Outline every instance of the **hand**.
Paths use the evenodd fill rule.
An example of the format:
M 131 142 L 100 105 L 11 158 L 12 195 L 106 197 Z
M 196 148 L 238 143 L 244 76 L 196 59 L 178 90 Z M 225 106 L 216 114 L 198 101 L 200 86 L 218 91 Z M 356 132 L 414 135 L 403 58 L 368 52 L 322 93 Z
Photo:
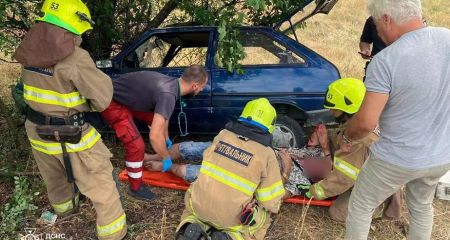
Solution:
M 167 138 L 166 141 L 166 146 L 169 151 L 171 149 L 173 144 L 171 140 L 169 139 L 171 138 Z
M 367 49 L 363 49 L 365 50 L 362 50 L 359 52 L 362 58 L 365 59 L 369 60 L 372 59 L 371 52 L 371 51 Z
M 309 190 L 310 190 L 310 185 L 300 184 L 296 185 L 296 186 L 300 193 L 300 195 L 308 198 L 311 198 L 311 194 Z
M 344 152 L 350 152 L 351 150 L 352 144 L 350 143 L 345 143 L 344 139 L 343 138 L 343 131 L 342 131 L 338 134 L 337 138 L 337 142 L 339 146 L 341 151 Z
M 166 159 L 162 160 L 162 165 L 163 163 L 162 170 L 160 171 L 164 172 L 167 172 L 169 169 L 170 171 L 170 169 L 172 165 L 172 158 L 170 156 Z

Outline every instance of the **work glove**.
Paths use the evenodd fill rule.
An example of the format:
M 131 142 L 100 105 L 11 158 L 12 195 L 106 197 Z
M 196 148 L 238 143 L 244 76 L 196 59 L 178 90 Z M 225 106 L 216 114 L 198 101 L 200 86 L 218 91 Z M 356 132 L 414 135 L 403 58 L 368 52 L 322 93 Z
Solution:
M 258 209 L 257 210 L 257 205 L 253 205 L 253 207 L 249 204 L 242 212 L 240 216 L 240 222 L 243 226 L 244 225 L 252 226 L 256 224 L 256 220 L 255 219 L 257 215 Z
M 166 159 L 162 160 L 162 170 L 160 171 L 165 172 L 167 172 L 169 169 L 170 171 L 170 169 L 172 165 L 172 158 L 170 156 Z
M 171 138 L 166 139 L 166 143 L 165 141 L 167 149 L 170 150 L 171 149 L 173 144 L 171 140 L 170 139 Z
M 303 196 L 307 198 L 311 198 L 312 196 L 311 192 L 310 191 L 310 186 L 312 185 L 298 184 L 296 186 L 299 191 L 301 196 Z

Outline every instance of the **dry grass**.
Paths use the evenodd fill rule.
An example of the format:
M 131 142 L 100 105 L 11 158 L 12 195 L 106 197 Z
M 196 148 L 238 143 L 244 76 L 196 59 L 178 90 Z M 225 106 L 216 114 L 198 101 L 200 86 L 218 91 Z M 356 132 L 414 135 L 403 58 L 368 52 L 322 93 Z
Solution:
M 330 14 L 316 16 L 309 20 L 306 29 L 299 29 L 297 33 L 302 43 L 318 52 L 337 65 L 343 76 L 362 77 L 363 73 L 364 61 L 357 55 L 359 36 L 364 22 L 368 14 L 365 9 L 366 0 L 341 0 Z M 183 192 L 154 188 L 159 197 L 156 201 L 150 204 L 132 200 L 124 196 L 124 207 L 127 214 L 129 229 L 128 239 L 173 239 L 173 235 L 183 208 Z M 344 226 L 328 218 L 327 208 L 311 206 L 309 207 L 290 204 L 284 204 L 279 214 L 273 218 L 273 224 L 267 233 L 267 239 L 342 239 L 345 230 Z M 90 201 L 85 201 L 81 207 L 80 214 L 59 222 L 53 226 L 46 226 L 35 222 L 39 232 L 45 232 L 64 233 L 74 239 L 95 239 L 95 212 Z M 373 223 L 369 239 L 407 239 L 404 234 L 408 224 L 406 207 L 402 219 L 398 221 L 378 221 Z M 423 0 L 424 14 L 430 25 L 450 27 L 450 0 Z M 435 200 L 435 220 L 432 239 L 441 240 L 450 239 L 450 202 Z M 10 99 L 9 87 L 19 75 L 21 67 L 16 64 L 7 64 L 0 62 L 0 94 Z M 109 145 L 116 150 L 113 163 L 118 169 L 123 167 L 121 148 L 116 145 Z M 39 213 L 50 208 L 46 197 L 42 196 L 38 204 L 40 208 Z M 120 191 L 125 192 L 125 187 L 123 183 Z

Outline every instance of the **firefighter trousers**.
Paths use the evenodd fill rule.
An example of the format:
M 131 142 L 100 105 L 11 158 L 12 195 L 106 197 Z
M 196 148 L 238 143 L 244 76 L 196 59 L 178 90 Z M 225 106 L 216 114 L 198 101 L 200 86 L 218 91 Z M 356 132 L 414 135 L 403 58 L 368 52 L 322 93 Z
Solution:
M 77 152 L 69 152 L 71 163 L 76 184 L 80 192 L 92 201 L 97 214 L 96 224 L 97 234 L 98 238 L 102 240 L 118 240 L 123 238 L 127 233 L 126 218 L 121 203 L 120 198 L 116 184 L 113 179 L 112 172 L 113 168 L 110 159 L 112 155 L 101 139 L 98 139 L 92 147 L 83 151 Z M 62 154 L 48 154 L 38 150 L 39 148 L 35 146 L 36 141 L 40 141 L 40 145 L 51 144 L 55 144 L 44 141 L 38 137 L 34 130 L 35 124 L 28 121 L 25 124 L 28 136 L 32 142 L 32 148 L 33 154 L 40 172 L 46 185 L 49 199 L 52 206 L 58 215 L 65 215 L 71 213 L 74 209 L 72 202 L 73 196 L 78 203 L 78 196 L 74 196 L 72 188 L 72 184 L 68 183 Z M 91 130 L 97 132 L 92 127 Z
M 188 189 L 185 198 L 185 208 L 181 217 L 181 222 L 178 226 L 176 231 L 179 231 L 183 228 L 189 223 L 194 223 L 199 224 L 203 231 L 206 232 L 213 228 L 220 231 L 227 233 L 233 240 L 263 240 L 269 227 L 270 227 L 271 223 L 270 213 L 262 208 L 260 208 L 255 218 L 256 223 L 252 226 L 236 225 L 236 226 L 224 228 L 213 224 L 203 220 L 201 217 L 194 213 L 190 203 L 190 194 Z M 212 208 L 211 211 L 215 211 Z
M 119 140 L 123 143 L 125 150 L 125 156 L 126 166 L 129 178 L 130 188 L 135 191 L 139 189 L 142 183 L 142 178 L 143 162 L 145 151 L 145 144 L 143 139 L 134 122 L 133 117 L 145 122 L 149 126 L 151 125 L 153 117 L 153 113 L 149 112 L 138 112 L 130 110 L 129 108 L 119 103 L 112 101 L 108 108 L 101 113 L 102 118 L 113 128 Z

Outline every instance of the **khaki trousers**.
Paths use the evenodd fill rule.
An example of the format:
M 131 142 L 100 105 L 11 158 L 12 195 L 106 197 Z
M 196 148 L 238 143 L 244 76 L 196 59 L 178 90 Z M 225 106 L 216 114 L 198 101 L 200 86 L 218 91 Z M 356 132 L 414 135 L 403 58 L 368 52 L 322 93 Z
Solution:
M 444 175 L 450 168 L 450 164 L 421 170 L 413 170 L 400 167 L 381 160 L 371 155 L 363 167 L 358 177 L 351 195 L 348 210 L 348 216 L 346 222 L 346 232 L 345 239 L 352 239 L 354 240 L 367 239 L 368 235 L 373 211 L 386 199 L 405 185 L 407 206 L 409 211 L 409 221 L 410 225 L 409 230 L 408 239 L 415 240 L 423 240 L 430 239 L 433 222 L 433 211 L 432 204 L 434 197 L 436 186 L 440 177 Z
M 94 146 L 89 149 L 79 152 L 69 153 L 73 170 L 75 180 L 80 192 L 90 199 L 92 202 L 97 214 L 97 230 L 98 238 L 102 240 L 118 240 L 123 238 L 126 234 L 127 230 L 124 213 L 117 188 L 112 176 L 112 172 L 113 168 L 110 159 L 112 155 L 109 150 L 100 139 Z M 72 212 L 74 208 L 72 201 L 73 196 L 72 185 L 67 182 L 63 159 L 61 154 L 51 155 L 38 151 L 33 148 L 33 154 L 38 166 L 40 172 L 45 182 L 50 202 L 55 211 L 59 215 L 63 215 Z M 27 121 L 26 125 L 27 133 L 30 138 L 36 139 L 42 141 L 34 131 L 34 124 Z

